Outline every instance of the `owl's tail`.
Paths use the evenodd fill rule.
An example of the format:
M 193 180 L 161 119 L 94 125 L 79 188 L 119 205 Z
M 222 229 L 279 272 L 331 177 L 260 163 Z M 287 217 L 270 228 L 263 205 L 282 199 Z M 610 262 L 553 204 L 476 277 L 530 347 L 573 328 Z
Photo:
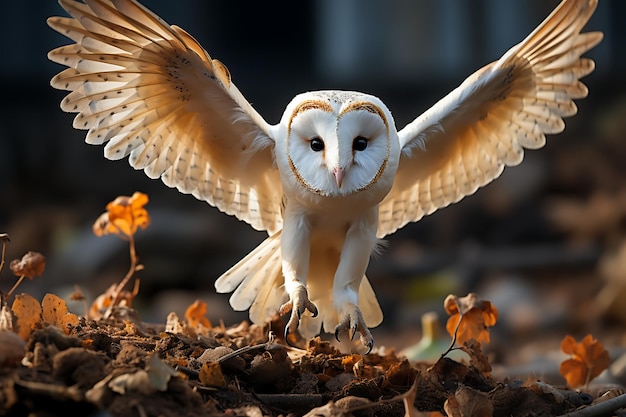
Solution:
M 266 239 L 246 256 L 216 280 L 215 285 L 216 290 L 221 293 L 226 293 L 234 291 L 229 300 L 233 310 L 242 311 L 250 308 L 249 315 L 252 322 L 261 323 L 277 312 L 282 304 L 287 301 L 287 295 L 283 287 L 283 279 L 281 267 L 281 253 L 280 242 L 281 230 Z
M 281 230 L 266 239 L 246 256 L 216 280 L 215 287 L 218 292 L 225 293 L 234 291 L 229 300 L 233 309 L 239 311 L 250 309 L 249 314 L 250 320 L 255 323 L 261 323 L 273 316 L 289 298 L 283 286 L 281 247 L 280 241 Z M 318 307 L 319 315 L 313 318 L 307 310 L 301 318 L 299 330 L 303 337 L 310 338 L 319 334 L 323 327 L 326 332 L 333 332 L 340 319 L 333 303 L 332 290 L 333 277 L 337 266 L 337 262 L 324 262 L 330 260 L 327 258 L 316 264 L 311 266 L 307 286 L 311 300 Z M 374 327 L 382 322 L 382 312 L 374 292 L 366 276 L 364 276 L 359 289 L 359 306 L 368 327 Z

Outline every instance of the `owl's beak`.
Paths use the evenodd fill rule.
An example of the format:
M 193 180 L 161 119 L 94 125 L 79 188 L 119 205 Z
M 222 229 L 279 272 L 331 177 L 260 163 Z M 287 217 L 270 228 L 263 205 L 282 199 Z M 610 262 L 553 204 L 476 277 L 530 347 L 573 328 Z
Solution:
M 333 174 L 336 180 L 336 181 L 338 188 L 341 188 L 344 175 L 344 170 L 341 168 L 338 167 L 333 170 Z

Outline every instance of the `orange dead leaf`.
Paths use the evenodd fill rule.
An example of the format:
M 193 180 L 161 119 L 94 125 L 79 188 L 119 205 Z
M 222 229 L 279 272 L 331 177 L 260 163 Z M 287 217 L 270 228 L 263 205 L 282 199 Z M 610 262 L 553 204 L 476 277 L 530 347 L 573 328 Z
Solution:
M 491 302 L 484 300 L 479 300 L 475 293 L 470 293 L 464 297 L 458 297 L 451 294 L 444 300 L 444 307 L 448 315 L 450 315 L 446 325 L 446 329 L 453 338 L 456 332 L 456 343 L 462 344 L 471 339 L 475 339 L 480 342 L 489 344 L 490 340 L 489 327 L 495 326 L 498 316 L 498 310 L 493 306 Z
M 589 384 L 589 382 L 607 368 L 611 362 L 609 354 L 602 344 L 589 333 L 579 344 L 571 335 L 566 335 L 561 344 L 561 350 L 571 358 L 561 362 L 560 371 L 561 375 L 566 379 L 568 385 L 573 388 Z
M 36 276 L 40 276 L 45 269 L 45 258 L 41 253 L 30 251 L 20 259 L 13 260 L 10 264 L 10 268 L 15 276 L 24 276 L 32 279 Z
M 16 325 L 17 333 L 22 339 L 27 340 L 34 329 L 41 325 L 41 307 L 38 301 L 33 297 L 27 294 L 20 294 L 16 296 L 12 306 L 12 310 L 16 317 Z
M 200 300 L 197 300 L 193 303 L 186 309 L 185 316 L 189 326 L 194 329 L 201 325 L 207 328 L 211 328 L 211 323 L 205 315 L 208 311 L 206 303 Z
M 360 363 L 362 365 L 363 361 L 362 356 L 358 354 L 345 355 L 347 356 L 342 357 L 341 362 L 344 371 L 350 373 L 350 372 L 357 373 L 357 369 L 354 367 L 358 367 Z
M 205 362 L 202 366 L 199 373 L 199 379 L 202 384 L 206 386 L 217 387 L 226 387 L 226 382 L 223 373 L 222 374 L 220 363 L 212 361 L 210 362 Z
M 131 196 L 120 196 L 106 205 L 107 211 L 100 216 L 93 225 L 93 232 L 98 236 L 109 234 L 115 234 L 130 237 L 134 235 L 138 228 L 146 229 L 150 223 L 150 217 L 147 211 L 143 206 L 148 203 L 148 196 L 140 192 L 136 192 Z
M 43 321 L 46 323 L 62 329 L 66 334 L 69 333 L 70 327 L 74 327 L 78 325 L 79 320 L 77 315 L 69 312 L 65 301 L 54 294 L 49 293 L 44 296 L 41 304 Z
M 105 312 L 112 304 L 115 298 L 118 285 L 113 283 L 103 294 L 101 294 L 92 302 L 89 313 L 89 317 L 96 320 L 102 318 Z M 118 300 L 117 305 L 130 307 L 132 305 L 132 301 L 137 294 L 138 289 L 137 285 L 133 292 L 125 291 L 121 291 Z

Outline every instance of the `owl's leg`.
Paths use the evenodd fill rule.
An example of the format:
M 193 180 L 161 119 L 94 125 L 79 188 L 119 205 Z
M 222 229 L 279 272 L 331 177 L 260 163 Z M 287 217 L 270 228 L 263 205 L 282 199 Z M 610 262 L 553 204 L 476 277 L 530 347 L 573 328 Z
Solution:
M 347 232 L 340 257 L 340 261 L 335 274 L 333 285 L 333 301 L 335 308 L 339 314 L 339 323 L 335 329 L 335 336 L 339 341 L 339 333 L 348 331 L 350 339 L 353 339 L 355 334 L 359 331 L 361 343 L 368 349 L 367 354 L 373 349 L 374 340 L 365 322 L 362 314 L 358 306 L 359 290 L 360 285 L 369 263 L 370 256 L 376 245 L 376 230 L 378 222 L 378 213 L 376 208 L 351 225 Z
M 293 334 L 297 331 L 302 314 L 307 310 L 315 317 L 318 313 L 317 307 L 310 301 L 306 287 L 306 281 L 309 270 L 310 248 L 310 228 L 305 217 L 286 211 L 284 225 L 281 238 L 282 268 L 284 279 L 284 286 L 290 300 L 282 305 L 279 311 L 281 315 L 291 314 L 285 328 L 285 340 L 290 344 L 289 334 Z

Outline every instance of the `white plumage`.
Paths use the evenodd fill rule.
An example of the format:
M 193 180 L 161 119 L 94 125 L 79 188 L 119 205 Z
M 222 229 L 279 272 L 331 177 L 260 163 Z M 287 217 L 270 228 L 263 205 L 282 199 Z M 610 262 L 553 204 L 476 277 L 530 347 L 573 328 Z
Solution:
M 374 341 L 368 329 L 381 323 L 383 315 L 365 272 L 379 238 L 471 194 L 500 175 L 505 166 L 520 164 L 525 148 L 542 148 L 546 135 L 562 132 L 565 118 L 578 112 L 573 100 L 587 96 L 587 88 L 578 80 L 594 70 L 594 62 L 580 56 L 602 40 L 600 32 L 580 33 L 596 8 L 597 0 L 564 0 L 534 32 L 496 61 L 479 70 L 421 116 L 398 131 L 390 111 L 378 98 L 362 93 L 343 91 L 317 91 L 298 95 L 288 104 L 279 124 L 269 125 L 252 107 L 232 82 L 226 66 L 214 59 L 182 28 L 171 26 L 133 0 L 60 0 L 60 4 L 73 18 L 51 17 L 48 25 L 76 42 L 49 52 L 49 59 L 69 67 L 53 78 L 51 85 L 70 92 L 60 105 L 64 111 L 77 113 L 73 127 L 88 130 L 86 142 L 105 145 L 105 156 L 110 159 L 128 158 L 132 167 L 207 202 L 269 234 L 268 238 L 215 282 L 218 292 L 233 292 L 230 301 L 234 310 L 250 309 L 250 319 L 258 323 L 277 311 L 290 316 L 285 331 L 311 337 L 322 330 L 360 334 L 361 342 L 370 350 Z

